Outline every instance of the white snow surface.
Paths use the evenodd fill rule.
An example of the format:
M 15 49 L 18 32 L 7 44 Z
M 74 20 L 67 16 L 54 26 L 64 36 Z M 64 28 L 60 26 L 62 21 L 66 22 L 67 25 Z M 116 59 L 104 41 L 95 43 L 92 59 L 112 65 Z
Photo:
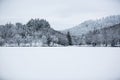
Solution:
M 13 48 L 7 47 L 9 48 L 0 48 L 0 80 L 120 80 L 120 48 L 95 48 L 87 47 L 89 48 L 81 47 L 83 48 L 74 47 L 70 47 L 62 48 L 64 47 L 58 48 L 31 48 L 33 47 L 27 48 Z

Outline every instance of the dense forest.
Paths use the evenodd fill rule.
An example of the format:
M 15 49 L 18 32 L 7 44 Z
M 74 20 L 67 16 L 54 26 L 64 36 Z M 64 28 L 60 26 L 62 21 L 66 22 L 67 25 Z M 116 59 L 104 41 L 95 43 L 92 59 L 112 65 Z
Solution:
M 57 31 L 52 28 L 51 27 L 48 21 L 47 21 L 43 19 L 31 19 L 31 20 L 26 23 L 27 24 L 18 23 L 14 24 L 8 23 L 4 25 L 0 25 L 0 46 L 7 47 L 52 47 L 69 46 L 75 46 L 82 47 L 80 46 L 99 47 L 120 47 L 120 21 L 119 24 L 115 24 L 111 26 L 107 26 L 99 28 L 97 28 L 97 26 L 92 27 L 92 29 L 84 33 L 85 34 L 77 35 L 71 34 L 71 30 L 70 32 L 69 30 L 65 33 L 61 31 Z M 83 29 L 86 29 L 90 27 L 87 27 Z M 91 25 L 91 22 L 90 24 L 87 25 Z
M 110 46 L 114 47 L 117 46 L 115 47 L 120 46 L 120 24 L 118 24 L 116 25 L 105 28 L 99 29 L 98 30 L 94 29 L 94 31 L 91 31 L 84 36 L 85 41 L 87 45 L 91 45 L 92 44 L 94 46 Z
M 67 34 L 67 31 L 68 33 L 69 31 L 72 36 L 76 36 L 73 41 L 73 42 L 75 45 L 84 46 L 94 46 L 94 47 L 96 46 L 101 47 L 99 46 L 108 47 L 116 47 L 120 46 L 120 15 L 112 15 L 114 16 L 110 16 L 95 20 L 89 20 L 82 23 L 77 26 L 74 27 L 63 31 L 61 31 L 65 34 Z M 75 39 L 77 36 L 77 40 Z
M 15 25 L 10 23 L 3 25 L 0 26 L 0 46 L 12 46 L 10 47 L 18 46 L 25 47 L 34 46 L 38 47 L 39 46 L 47 47 L 48 46 L 63 46 L 61 45 L 67 46 L 68 44 L 68 40 L 66 35 L 60 32 L 56 31 L 50 27 L 50 25 L 46 20 L 42 19 L 41 20 L 37 19 L 31 19 L 28 23 L 23 25 L 22 23 L 16 23 Z

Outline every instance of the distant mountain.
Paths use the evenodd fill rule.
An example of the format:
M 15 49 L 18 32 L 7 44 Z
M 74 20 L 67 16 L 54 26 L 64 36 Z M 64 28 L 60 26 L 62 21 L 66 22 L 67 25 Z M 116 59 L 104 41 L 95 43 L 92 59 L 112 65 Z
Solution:
M 77 26 L 74 27 L 63 31 L 61 32 L 66 33 L 69 31 L 72 35 L 76 36 L 80 36 L 89 32 L 90 31 L 91 31 L 104 28 L 107 27 L 115 25 L 120 23 L 120 15 L 113 15 L 115 16 L 111 16 L 96 20 L 89 20 L 82 23 Z

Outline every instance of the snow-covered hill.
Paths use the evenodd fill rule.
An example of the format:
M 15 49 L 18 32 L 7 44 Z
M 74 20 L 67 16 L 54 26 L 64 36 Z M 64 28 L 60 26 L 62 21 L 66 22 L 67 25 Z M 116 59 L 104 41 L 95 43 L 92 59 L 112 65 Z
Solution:
M 94 30 L 103 28 L 115 25 L 120 23 L 120 15 L 113 15 L 115 16 L 110 16 L 96 20 L 89 20 L 82 23 L 77 26 L 74 27 L 63 31 L 61 32 L 66 33 L 69 31 L 72 35 L 76 36 L 80 36 L 80 35 L 88 33 L 89 31 L 93 31 Z
M 42 20 L 36 19 L 32 19 L 26 24 L 16 23 L 16 25 L 9 23 L 10 24 L 0 25 L 0 46 L 11 46 L 9 47 L 13 46 L 18 47 L 16 46 L 21 46 L 21 47 L 25 46 L 29 47 L 27 46 L 35 46 L 37 47 L 42 46 L 40 47 L 45 46 L 52 46 L 50 47 L 55 46 L 68 45 L 68 43 L 67 36 L 64 34 L 51 28 L 49 23 L 45 20 L 41 19 Z

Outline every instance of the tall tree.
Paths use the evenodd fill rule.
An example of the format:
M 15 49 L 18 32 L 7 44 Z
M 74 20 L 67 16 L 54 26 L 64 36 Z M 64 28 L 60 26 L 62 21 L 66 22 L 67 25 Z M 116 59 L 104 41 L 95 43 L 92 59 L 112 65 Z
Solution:
M 70 45 L 72 45 L 72 39 L 70 33 L 71 32 L 67 32 L 67 37 L 69 46 Z

